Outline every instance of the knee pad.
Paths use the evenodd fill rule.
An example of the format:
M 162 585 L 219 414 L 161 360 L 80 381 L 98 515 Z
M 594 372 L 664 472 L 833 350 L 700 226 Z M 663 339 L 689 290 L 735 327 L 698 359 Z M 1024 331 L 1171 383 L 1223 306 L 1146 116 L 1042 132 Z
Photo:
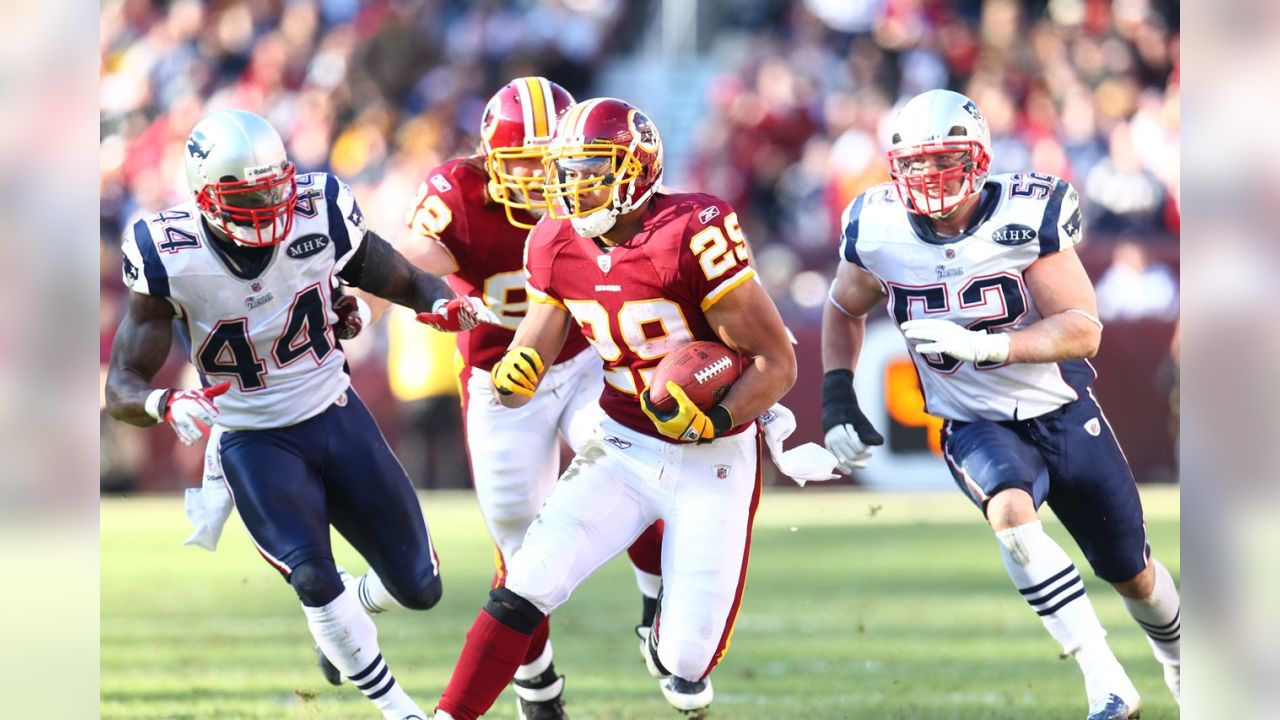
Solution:
M 306 561 L 293 568 L 289 576 L 289 581 L 303 605 L 310 607 L 321 607 L 330 603 L 344 591 L 344 586 L 332 558 L 315 558 Z
M 435 606 L 441 599 L 443 590 L 441 578 L 437 575 L 430 575 L 423 578 L 407 590 L 399 586 L 392 587 L 388 586 L 387 589 L 394 599 L 404 607 L 411 610 L 428 610 Z
M 503 586 L 491 591 L 489 600 L 485 607 L 485 611 L 504 625 L 524 634 L 532 635 L 536 627 L 544 621 L 546 616 L 528 601 Z

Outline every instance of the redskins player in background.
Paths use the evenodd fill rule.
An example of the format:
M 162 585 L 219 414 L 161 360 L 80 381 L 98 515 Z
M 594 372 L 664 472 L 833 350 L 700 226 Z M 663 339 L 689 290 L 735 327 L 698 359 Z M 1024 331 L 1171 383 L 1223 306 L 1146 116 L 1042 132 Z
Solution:
M 641 111 L 620 100 L 604 98 L 578 103 L 563 116 L 544 160 L 549 213 L 529 235 L 526 267 L 531 305 L 491 378 L 500 403 L 509 408 L 527 407 L 553 378 L 547 359 L 559 356 L 577 322 L 604 362 L 603 421 L 553 489 L 519 551 L 509 561 L 505 586 L 495 588 L 473 626 L 435 716 L 437 720 L 471 720 L 490 709 L 547 618 L 592 572 L 622 550 L 656 520 L 666 521 L 662 550 L 663 590 L 658 616 L 646 643 L 646 659 L 667 700 L 680 711 L 700 712 L 714 699 L 709 675 L 725 653 L 744 590 L 753 515 L 759 499 L 761 440 L 755 419 L 777 402 L 795 381 L 795 357 L 777 308 L 754 277 L 745 240 L 732 207 L 708 194 L 661 194 L 662 148 L 657 129 Z M 720 404 L 703 413 L 674 382 L 667 385 L 678 406 L 668 414 L 648 405 L 647 382 L 663 355 L 693 340 L 722 341 L 746 358 L 745 371 Z
M 406 220 L 415 237 L 398 248 L 421 269 L 445 277 L 458 295 L 481 297 L 500 319 L 500 324 L 477 328 L 457 343 L 463 362 L 460 381 L 468 453 L 481 510 L 498 551 L 494 588 L 505 585 L 508 561 L 515 554 L 560 472 L 560 436 L 578 452 L 602 419 L 598 402 L 602 385 L 601 364 L 581 332 L 574 327 L 553 354 L 538 392 L 518 411 L 500 407 L 489 382 L 490 371 L 512 342 L 513 333 L 528 309 L 523 262 L 526 237 L 545 210 L 541 192 L 543 152 L 554 131 L 557 118 L 575 102 L 566 89 L 540 76 L 515 79 L 495 94 L 486 106 L 481 126 L 482 154 L 452 160 L 429 172 Z M 527 720 L 565 718 L 562 706 L 563 678 L 554 671 L 547 624 L 540 624 L 514 676 L 520 716 Z M 644 603 L 643 618 L 636 630 L 644 637 L 652 624 L 660 587 L 661 525 L 654 525 L 639 536 L 629 550 Z

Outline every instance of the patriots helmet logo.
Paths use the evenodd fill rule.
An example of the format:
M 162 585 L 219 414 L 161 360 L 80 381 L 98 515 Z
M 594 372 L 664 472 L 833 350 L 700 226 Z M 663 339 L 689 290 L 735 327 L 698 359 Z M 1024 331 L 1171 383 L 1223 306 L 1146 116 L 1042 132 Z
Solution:
M 982 114 L 975 103 L 971 100 L 968 100 L 962 107 L 967 112 L 977 121 L 982 122 L 983 118 Z
M 212 147 L 201 132 L 195 131 L 189 138 L 186 147 L 189 154 L 202 160 L 207 160 Z

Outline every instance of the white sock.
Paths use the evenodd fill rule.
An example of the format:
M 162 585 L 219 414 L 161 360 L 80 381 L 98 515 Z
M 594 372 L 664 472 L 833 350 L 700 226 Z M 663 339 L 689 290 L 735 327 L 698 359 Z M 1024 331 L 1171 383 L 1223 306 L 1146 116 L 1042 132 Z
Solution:
M 1063 549 L 1045 533 L 1041 521 L 1033 522 L 996 532 L 1006 570 L 1024 599 L 1040 617 L 1047 631 L 1062 647 L 1064 654 L 1073 656 L 1082 672 L 1090 701 L 1115 693 L 1130 702 L 1136 702 L 1137 694 L 1122 667 L 1106 643 L 1105 632 L 1092 607 L 1077 569 Z
M 347 588 L 353 592 L 366 612 L 372 615 L 394 609 L 404 609 L 403 605 L 398 602 L 390 593 L 374 570 L 370 568 L 365 575 L 355 577 L 344 573 L 343 580 Z
M 383 659 L 378 647 L 376 627 L 359 603 L 351 589 L 347 588 L 336 599 L 322 607 L 303 607 L 312 635 L 324 654 L 335 667 L 364 693 L 383 713 L 388 720 L 398 720 L 415 715 L 422 718 L 428 717 L 398 684 Z
M 1124 597 L 1124 603 L 1130 614 L 1146 633 L 1154 654 L 1158 661 L 1167 665 L 1180 665 L 1180 601 L 1177 588 L 1170 573 L 1163 565 L 1153 558 L 1151 562 L 1155 572 L 1155 580 L 1153 592 L 1148 598 L 1140 600 Z
M 657 598 L 660 592 L 662 579 L 661 576 L 644 571 L 633 565 L 637 585 L 643 596 L 650 598 Z
M 551 642 L 549 639 L 546 643 L 544 650 L 538 658 L 527 664 L 518 667 L 514 676 L 515 680 L 532 680 L 545 672 L 551 665 L 553 658 L 553 654 Z
M 1006 570 L 1023 598 L 1040 617 L 1047 631 L 1062 646 L 1064 654 L 1071 655 L 1089 641 L 1105 637 L 1105 633 L 1086 594 L 1081 577 L 1065 551 L 1045 533 L 1041 521 L 1034 522 L 995 532 Z

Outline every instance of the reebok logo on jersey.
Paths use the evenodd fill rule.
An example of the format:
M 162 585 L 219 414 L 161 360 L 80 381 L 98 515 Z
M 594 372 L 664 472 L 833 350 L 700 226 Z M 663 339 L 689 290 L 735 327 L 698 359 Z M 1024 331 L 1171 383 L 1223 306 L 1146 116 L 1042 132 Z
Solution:
M 326 235 L 312 233 L 301 237 L 295 240 L 287 246 L 286 253 L 290 258 L 297 259 L 305 258 L 316 254 L 328 246 L 330 240 Z
M 1037 235 L 1037 231 L 1028 226 L 1020 224 L 1008 224 L 992 232 L 992 240 L 998 244 L 1009 246 L 1017 246 L 1025 244 L 1035 239 Z
M 631 447 L 633 443 L 614 436 L 610 435 L 605 437 L 605 441 L 623 450 L 625 450 Z
M 430 176 L 429 181 L 437 190 L 437 191 L 442 193 L 451 191 L 453 188 L 451 184 L 444 176 L 437 174 Z
M 248 310 L 252 310 L 265 304 L 274 299 L 272 292 L 268 292 L 258 296 L 252 296 L 245 298 L 245 303 Z
M 701 223 L 705 225 L 715 218 L 721 213 L 717 206 L 710 206 L 700 211 L 698 216 Z

